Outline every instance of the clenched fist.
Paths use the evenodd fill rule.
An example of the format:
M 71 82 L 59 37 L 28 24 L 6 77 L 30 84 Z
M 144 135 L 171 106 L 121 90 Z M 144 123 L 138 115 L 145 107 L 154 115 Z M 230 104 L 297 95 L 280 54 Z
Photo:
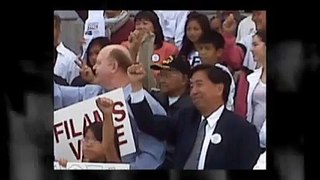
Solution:
M 99 109 L 103 114 L 108 114 L 106 115 L 112 114 L 114 104 L 112 100 L 108 98 L 103 97 L 99 97 L 96 101 L 96 104 Z
M 223 26 L 223 33 L 228 34 L 235 35 L 235 33 L 237 26 L 237 21 L 235 19 L 233 14 L 230 14 L 223 23 L 222 28 Z
M 127 73 L 129 77 L 131 83 L 132 89 L 133 92 L 137 91 L 143 88 L 142 82 L 145 76 L 146 76 L 146 72 L 144 68 L 142 63 L 137 63 L 132 65 L 127 69 Z
M 142 63 L 137 63 L 132 65 L 127 69 L 127 73 L 132 84 L 133 83 L 139 82 L 143 80 L 146 74 L 146 72 L 144 68 Z

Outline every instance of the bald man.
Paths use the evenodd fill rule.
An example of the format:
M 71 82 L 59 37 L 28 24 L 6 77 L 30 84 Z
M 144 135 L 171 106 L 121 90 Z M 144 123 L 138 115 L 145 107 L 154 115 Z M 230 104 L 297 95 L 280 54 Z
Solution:
M 83 87 L 79 87 L 61 86 L 54 83 L 54 109 L 56 110 L 93 97 L 117 88 L 122 88 L 124 93 L 125 98 L 128 102 L 130 98 L 135 99 L 135 94 L 130 92 L 132 91 L 129 77 L 127 73 L 127 68 L 132 65 L 131 57 L 129 51 L 121 45 L 108 45 L 100 51 L 97 58 L 97 62 L 93 68 L 96 73 L 94 81 L 97 85 L 87 85 Z M 137 150 L 136 153 L 121 157 L 122 162 L 130 163 L 130 169 L 155 169 L 163 163 L 165 155 L 165 148 L 164 143 L 159 141 L 153 137 L 138 130 L 136 123 L 130 109 L 130 105 L 126 105 L 131 116 L 130 120 Z M 166 113 L 162 106 L 146 91 L 144 91 L 147 100 L 153 112 L 156 114 L 166 115 Z

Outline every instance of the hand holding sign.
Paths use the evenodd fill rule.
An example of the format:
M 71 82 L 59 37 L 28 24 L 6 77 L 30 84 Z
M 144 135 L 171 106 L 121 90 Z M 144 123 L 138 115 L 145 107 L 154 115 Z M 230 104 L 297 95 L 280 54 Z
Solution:
M 60 158 L 58 162 L 60 166 L 65 167 L 67 166 L 68 161 L 67 160 L 62 158 L 61 160 Z
M 113 138 L 118 141 L 121 157 L 135 152 L 136 150 L 134 140 L 132 133 L 130 120 L 128 116 L 126 104 L 122 88 L 120 88 L 98 96 L 111 99 L 114 103 L 112 113 L 109 117 L 110 119 L 100 116 L 104 114 L 100 112 L 104 106 L 97 107 L 97 98 L 92 98 L 67 107 L 62 109 L 56 110 L 54 113 L 54 122 L 53 126 L 54 136 L 54 155 L 56 159 L 64 158 L 68 160 L 68 162 L 78 162 L 88 160 L 83 157 L 83 142 L 85 130 L 89 125 L 95 122 L 102 122 L 103 120 L 112 125 L 105 126 L 103 125 L 103 130 L 106 127 L 114 129 L 116 136 L 113 134 L 108 138 Z M 114 141 L 109 140 L 111 144 L 115 144 Z M 93 139 L 88 139 L 92 143 Z M 102 145 L 104 140 L 102 137 Z
M 136 31 L 131 32 L 128 38 L 129 44 L 129 49 L 134 50 L 132 51 L 138 52 L 139 48 L 142 43 L 143 37 L 144 32 L 139 30 L 134 30 Z
M 155 36 L 156 35 L 152 32 L 147 32 L 143 34 L 142 43 L 148 42 L 148 41 L 152 40 Z

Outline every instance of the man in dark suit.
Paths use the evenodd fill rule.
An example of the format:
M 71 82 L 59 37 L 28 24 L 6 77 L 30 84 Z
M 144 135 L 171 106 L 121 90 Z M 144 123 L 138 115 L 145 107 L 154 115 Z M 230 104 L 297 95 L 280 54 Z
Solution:
M 225 108 L 225 103 L 228 96 L 231 80 L 229 75 L 219 67 L 214 67 L 211 65 L 198 65 L 192 70 L 190 95 L 193 101 L 194 107 L 187 108 L 181 111 L 178 117 L 172 118 L 165 116 L 153 115 L 144 96 L 141 92 L 142 86 L 141 82 L 145 73 L 141 64 L 137 64 L 136 67 L 128 70 L 141 75 L 132 80 L 132 90 L 136 95 L 131 100 L 131 107 L 140 129 L 162 140 L 166 139 L 176 146 L 174 160 L 175 168 L 182 169 L 252 169 L 258 159 L 260 151 L 259 146 L 259 138 L 254 126 Z

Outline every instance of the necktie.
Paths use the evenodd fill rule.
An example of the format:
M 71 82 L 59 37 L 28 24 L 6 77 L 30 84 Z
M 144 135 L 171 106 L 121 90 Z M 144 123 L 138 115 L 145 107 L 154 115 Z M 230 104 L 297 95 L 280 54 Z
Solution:
M 203 142 L 205 137 L 205 128 L 207 124 L 207 120 L 205 118 L 200 124 L 197 135 L 192 151 L 190 154 L 188 159 L 184 167 L 184 169 L 191 169 L 195 170 L 198 169 L 198 165 L 201 151 Z

